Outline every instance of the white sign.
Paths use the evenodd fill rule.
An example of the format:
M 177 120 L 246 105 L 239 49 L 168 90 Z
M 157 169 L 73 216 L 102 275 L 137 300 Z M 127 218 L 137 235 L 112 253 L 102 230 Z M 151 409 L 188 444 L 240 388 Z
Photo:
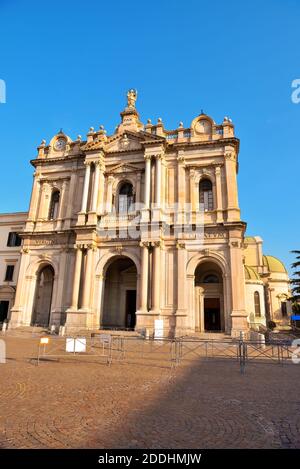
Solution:
M 66 341 L 66 352 L 72 353 L 85 352 L 86 352 L 86 338 L 84 337 L 80 338 L 75 338 L 77 339 L 71 338 L 67 338 Z
M 163 338 L 164 334 L 164 321 L 161 319 L 157 319 L 155 320 L 154 331 L 154 339 Z

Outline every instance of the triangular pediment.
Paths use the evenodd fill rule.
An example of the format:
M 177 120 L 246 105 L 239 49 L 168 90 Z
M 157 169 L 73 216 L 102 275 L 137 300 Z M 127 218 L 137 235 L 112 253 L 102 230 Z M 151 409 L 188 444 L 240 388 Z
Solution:
M 135 173 L 139 171 L 141 171 L 141 169 L 137 167 L 130 164 L 119 164 L 110 169 L 108 173 L 111 174 L 118 174 L 131 173 Z
M 142 143 L 143 139 L 138 134 L 134 134 L 131 132 L 124 132 L 123 134 L 115 136 L 105 145 L 105 151 L 108 153 L 119 152 L 134 151 L 143 150 Z

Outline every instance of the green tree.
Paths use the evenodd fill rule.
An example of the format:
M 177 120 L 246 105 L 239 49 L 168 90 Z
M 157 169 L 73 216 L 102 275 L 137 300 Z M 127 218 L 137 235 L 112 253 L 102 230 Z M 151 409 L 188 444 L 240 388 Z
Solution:
M 291 265 L 292 269 L 295 269 L 293 273 L 293 277 L 291 280 L 292 297 L 290 299 L 292 303 L 293 312 L 299 315 L 300 311 L 300 252 L 299 250 L 290 251 L 296 255 L 296 261 Z

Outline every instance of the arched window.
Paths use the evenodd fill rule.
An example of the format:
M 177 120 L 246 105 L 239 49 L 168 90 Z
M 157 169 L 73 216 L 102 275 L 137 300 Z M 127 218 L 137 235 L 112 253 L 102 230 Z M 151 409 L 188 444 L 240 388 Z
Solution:
M 260 317 L 261 315 L 260 298 L 259 292 L 255 291 L 254 294 L 254 299 L 255 315 L 256 317 Z
M 213 199 L 212 182 L 208 179 L 204 179 L 200 181 L 199 188 L 199 195 L 200 203 L 204 205 L 204 209 L 205 211 L 209 211 L 213 210 Z
M 120 188 L 118 198 L 118 209 L 119 213 L 126 213 L 132 210 L 134 202 L 133 188 L 132 184 L 128 183 L 124 183 Z
M 53 220 L 57 218 L 58 214 L 59 203 L 60 197 L 60 192 L 57 190 L 56 190 L 52 193 L 49 211 L 49 220 Z
M 217 275 L 213 274 L 209 274 L 205 276 L 203 280 L 203 283 L 219 283 L 219 279 Z

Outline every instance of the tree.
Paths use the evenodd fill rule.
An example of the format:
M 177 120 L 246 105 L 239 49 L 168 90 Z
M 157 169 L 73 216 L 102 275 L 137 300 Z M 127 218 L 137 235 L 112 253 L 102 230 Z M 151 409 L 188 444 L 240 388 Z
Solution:
M 290 299 L 292 303 L 293 312 L 299 315 L 300 311 L 300 258 L 300 252 L 299 250 L 295 250 L 290 252 L 294 253 L 296 256 L 296 262 L 295 262 L 291 265 L 292 269 L 296 269 L 293 273 L 293 277 L 291 281 L 292 289 L 292 296 Z

